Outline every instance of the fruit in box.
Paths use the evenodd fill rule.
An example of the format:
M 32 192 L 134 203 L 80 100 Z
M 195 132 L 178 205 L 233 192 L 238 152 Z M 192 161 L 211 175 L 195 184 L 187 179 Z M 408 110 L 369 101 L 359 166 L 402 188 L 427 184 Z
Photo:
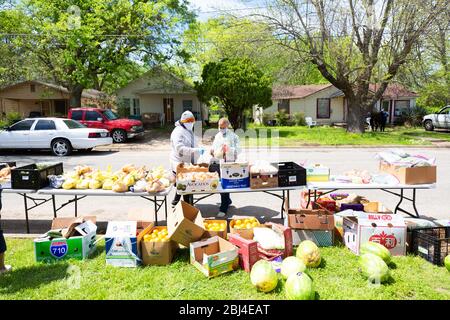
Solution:
M 253 266 L 251 270 L 250 275 L 251 283 L 259 290 L 266 293 L 272 291 L 277 287 L 278 281 L 278 275 L 272 266 L 271 263 L 265 260 L 258 260 Z
M 170 240 L 168 235 L 168 231 L 167 228 L 163 227 L 159 227 L 161 228 L 157 228 L 153 229 L 151 233 L 144 235 L 144 238 L 143 238 L 145 242 L 167 242 Z
M 204 226 L 205 230 L 210 231 L 226 231 L 227 226 L 226 222 L 204 221 Z
M 376 255 L 371 253 L 366 253 L 361 256 L 359 260 L 359 270 L 370 282 L 375 283 L 382 283 L 388 280 L 390 276 L 390 272 L 388 266 L 383 260 L 383 259 Z
M 303 261 L 303 262 L 306 266 L 307 267 L 316 267 L 320 265 L 321 259 L 320 251 L 316 244 L 310 240 L 306 240 L 301 242 L 297 249 L 296 256 Z
M 232 220 L 231 224 L 230 224 L 232 228 L 237 229 L 251 229 L 260 225 L 256 218 L 249 218 L 245 219 L 238 219 Z
M 302 260 L 296 257 L 292 256 L 290 256 L 283 260 L 281 264 L 281 274 L 284 279 L 287 279 L 290 275 L 299 273 L 300 272 L 304 272 L 306 269 L 306 267 Z
M 290 275 L 287 280 L 285 286 L 285 292 L 287 300 L 315 300 L 315 292 L 312 280 L 307 274 L 302 272 L 298 272 Z
M 390 252 L 387 248 L 380 244 L 375 242 L 370 241 L 365 243 L 360 247 L 360 254 L 371 253 L 376 255 L 383 259 L 384 262 L 388 264 L 390 263 L 392 257 Z

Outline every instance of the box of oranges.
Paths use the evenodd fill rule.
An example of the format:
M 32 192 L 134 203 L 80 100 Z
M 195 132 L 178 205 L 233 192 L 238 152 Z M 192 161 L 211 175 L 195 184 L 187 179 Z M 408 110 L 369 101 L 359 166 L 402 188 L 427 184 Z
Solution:
M 178 246 L 175 242 L 170 240 L 168 233 L 167 227 L 163 226 L 158 226 L 152 228 L 145 234 L 141 243 L 142 249 L 142 265 L 165 265 L 170 264 L 172 260 Z
M 204 222 L 204 227 L 206 231 L 206 237 L 204 238 L 210 238 L 214 236 L 218 236 L 224 239 L 227 239 L 227 221 L 225 220 L 219 220 L 205 219 Z
M 250 240 L 252 240 L 254 236 L 253 231 L 253 227 L 257 227 L 261 224 L 259 222 L 255 217 L 243 216 L 233 216 L 231 221 L 230 222 L 230 233 L 235 234 L 239 234 L 242 238 Z

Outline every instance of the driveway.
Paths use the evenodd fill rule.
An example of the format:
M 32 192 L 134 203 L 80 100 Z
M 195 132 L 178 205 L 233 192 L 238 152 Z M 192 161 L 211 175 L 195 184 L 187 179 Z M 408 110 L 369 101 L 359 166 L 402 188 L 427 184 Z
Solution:
M 56 158 L 47 153 L 35 153 L 17 152 L 11 155 L 0 154 L 0 161 L 17 161 L 19 165 L 45 161 L 63 161 L 65 170 L 69 170 L 78 165 L 90 165 L 104 170 L 109 165 L 118 168 L 127 163 L 132 163 L 149 167 L 162 165 L 168 167 L 169 150 L 135 151 L 123 151 L 115 152 L 95 151 L 88 153 L 75 153 L 71 156 L 64 158 Z M 320 163 L 331 168 L 334 175 L 353 169 L 365 169 L 375 173 L 378 168 L 378 162 L 374 157 L 379 148 L 297 148 L 295 149 L 280 149 L 278 156 L 280 161 L 294 161 L 300 163 Z M 435 156 L 438 164 L 438 181 L 436 190 L 418 190 L 417 207 L 421 215 L 438 219 L 450 219 L 450 149 L 442 149 L 407 149 L 411 152 L 421 152 Z M 99 221 L 121 220 L 126 219 L 130 215 L 148 217 L 153 217 L 153 204 L 140 198 L 108 197 L 90 197 L 80 201 L 78 211 L 80 215 L 96 215 Z M 278 217 L 282 201 L 260 192 L 232 195 L 233 204 L 228 214 L 254 215 L 263 220 Z M 25 230 L 23 221 L 24 217 L 23 200 L 19 195 L 4 194 L 3 199 L 3 209 L 1 213 L 6 232 L 21 232 Z M 31 222 L 31 233 L 37 233 L 46 231 L 53 216 L 51 202 L 30 211 L 30 220 L 40 220 Z M 381 191 L 363 191 L 359 194 L 366 196 L 370 199 L 380 201 L 389 208 L 394 209 L 398 199 Z M 218 213 L 219 195 L 215 195 L 200 202 L 198 206 L 206 217 L 213 216 Z M 291 196 L 291 207 L 299 207 L 299 192 L 293 192 Z M 73 207 L 67 206 L 58 213 L 59 216 L 73 216 Z M 164 215 L 161 211 L 157 220 L 164 220 Z M 61 197 L 56 200 L 61 203 L 65 198 Z M 254 156 L 255 152 L 250 150 L 249 154 Z M 174 189 L 168 199 L 173 198 Z M 405 206 L 408 210 L 413 208 Z

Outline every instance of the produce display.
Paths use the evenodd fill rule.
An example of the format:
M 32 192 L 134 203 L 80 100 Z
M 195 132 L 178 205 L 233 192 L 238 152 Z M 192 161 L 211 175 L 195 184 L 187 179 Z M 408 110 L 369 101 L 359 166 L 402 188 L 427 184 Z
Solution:
M 285 292 L 287 300 L 315 300 L 315 292 L 313 282 L 311 278 L 307 274 L 303 272 L 299 272 L 290 275 L 287 279 L 285 286 Z
M 226 222 L 205 221 L 204 221 L 204 226 L 205 230 L 210 231 L 226 231 L 227 227 L 227 226 Z
M 62 176 L 54 177 L 49 177 L 52 187 L 57 188 L 61 187 L 66 190 L 75 189 L 96 189 L 111 190 L 115 192 L 128 192 L 126 191 L 155 193 L 164 191 L 174 183 L 174 178 L 172 174 L 161 166 L 147 170 L 145 166 L 139 167 L 130 164 L 122 167 L 120 170 L 113 172 L 111 165 L 104 171 L 87 166 L 77 166 L 73 171 L 66 173 Z
M 170 239 L 168 235 L 168 231 L 167 227 L 158 227 L 154 229 L 153 230 L 150 234 L 148 234 L 144 235 L 144 242 L 166 242 L 170 241 Z
M 360 256 L 359 263 L 360 271 L 370 282 L 375 283 L 382 283 L 387 281 L 390 277 L 390 271 L 388 266 L 383 260 L 383 259 L 376 255 L 371 253 L 366 253 Z
M 302 260 L 296 257 L 292 256 L 290 256 L 283 260 L 281 266 L 281 274 L 283 278 L 283 279 L 287 279 L 290 275 L 299 273 L 300 272 L 304 272 L 306 269 L 306 267 Z
M 271 263 L 265 260 L 258 260 L 253 266 L 250 275 L 251 283 L 260 291 L 267 293 L 273 290 L 277 287 L 278 283 L 278 275 L 271 265 Z
M 317 267 L 320 265 L 321 259 L 321 255 L 319 249 L 315 243 L 309 240 L 306 240 L 301 242 L 297 249 L 296 256 L 303 261 L 304 264 L 308 267 Z
M 391 260 L 392 257 L 390 252 L 387 248 L 380 244 L 375 242 L 370 241 L 365 243 L 360 247 L 360 254 L 371 253 L 376 255 L 383 259 L 383 261 L 387 264 L 388 264 L 392 261 Z
M 260 225 L 257 219 L 255 218 L 248 218 L 246 219 L 240 219 L 232 220 L 230 223 L 230 227 L 234 228 L 235 229 L 251 229 Z

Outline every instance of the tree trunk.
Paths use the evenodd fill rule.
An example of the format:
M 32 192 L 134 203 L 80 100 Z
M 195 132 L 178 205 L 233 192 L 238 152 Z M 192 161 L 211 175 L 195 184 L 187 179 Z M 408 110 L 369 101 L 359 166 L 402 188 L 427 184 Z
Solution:
M 346 100 L 348 104 L 347 127 L 347 132 L 356 133 L 365 133 L 365 126 L 366 112 L 363 107 L 362 102 L 357 98 L 352 99 L 350 98 Z
M 232 110 L 235 108 L 225 108 L 225 110 L 227 114 L 228 119 L 233 129 L 236 130 L 240 128 L 241 128 L 241 119 L 240 115 L 238 111 Z
M 81 85 L 75 85 L 69 89 L 70 93 L 69 102 L 69 108 L 79 108 L 81 107 L 81 103 L 82 93 L 84 89 L 85 88 Z

